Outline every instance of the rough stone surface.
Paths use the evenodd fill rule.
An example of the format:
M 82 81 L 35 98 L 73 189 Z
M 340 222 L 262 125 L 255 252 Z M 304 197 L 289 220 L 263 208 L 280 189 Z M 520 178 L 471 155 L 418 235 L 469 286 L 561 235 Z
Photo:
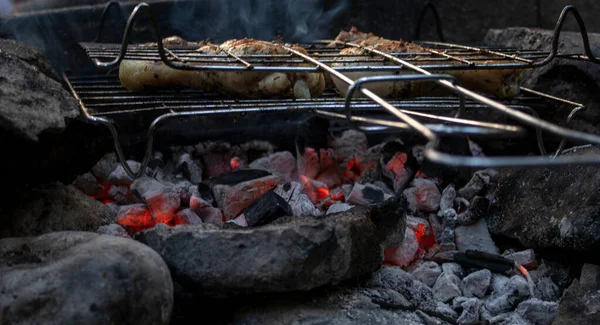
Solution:
M 121 226 L 117 224 L 109 224 L 111 225 L 101 226 L 96 230 L 96 233 L 105 235 L 109 235 L 114 236 L 126 238 L 131 238 L 131 237 L 125 229 Z
M 489 196 L 492 202 L 487 221 L 490 233 L 516 239 L 526 247 L 535 248 L 559 248 L 595 254 L 600 243 L 600 207 L 596 198 L 600 187 L 600 175 L 594 166 L 571 165 L 553 168 L 518 170 L 506 170 L 498 175 L 493 191 Z M 567 154 L 572 156 L 595 155 L 600 154 L 600 149 L 590 148 Z
M 522 276 L 517 275 L 510 278 L 507 284 L 499 291 L 495 291 L 485 304 L 486 308 L 494 315 L 509 311 L 518 305 L 522 301 L 529 297 L 530 294 L 527 282 Z
M 558 303 L 554 302 L 545 302 L 538 299 L 533 298 L 528 300 L 521 302 L 516 309 L 516 313 L 520 315 L 524 319 L 529 321 L 533 324 L 546 325 L 551 325 L 556 315 Z
M 188 285 L 204 295 L 233 295 L 239 293 L 280 292 L 309 290 L 328 284 L 337 282 L 379 269 L 382 261 L 381 243 L 378 239 L 375 227 L 369 218 L 368 211 L 361 209 L 357 209 L 350 213 L 339 214 L 321 219 L 295 217 L 281 218 L 268 225 L 251 229 L 225 229 L 213 224 L 190 225 L 171 227 L 161 225 L 137 234 L 136 238 L 158 252 L 166 261 L 178 282 Z
M 0 146 L 6 153 L 19 152 L 18 158 L 4 159 L 0 160 L 0 169 L 4 171 L 4 181 L 18 186 L 39 184 L 56 181 L 71 183 L 76 177 L 88 171 L 110 148 L 108 133 L 98 127 L 87 124 L 77 119 L 80 115 L 77 101 L 61 84 L 45 58 L 41 49 L 28 46 L 15 41 L 2 39 L 0 43 L 0 89 L 2 90 L 0 98 Z
M 216 322 L 223 321 L 224 315 L 234 315 L 224 323 L 236 325 L 322 324 L 337 325 L 391 324 L 414 325 L 423 325 L 427 324 L 420 315 L 411 308 L 406 306 L 406 299 L 396 291 L 383 288 L 376 288 L 360 289 L 349 287 L 343 287 L 327 290 L 311 291 L 310 295 L 303 295 L 296 293 L 290 296 L 255 299 L 246 304 L 232 313 L 230 308 L 235 306 L 227 305 L 220 314 L 215 317 Z M 196 318 L 190 317 L 191 322 Z M 436 321 L 441 322 L 436 318 L 432 318 Z
M 455 240 L 457 248 L 461 251 L 472 250 L 478 250 L 494 254 L 498 254 L 499 250 L 496 246 L 488 230 L 485 220 L 482 219 L 471 225 L 461 226 L 455 228 Z
M 433 287 L 437 279 L 442 272 L 440 265 L 435 262 L 431 261 L 427 261 L 420 264 L 411 272 L 413 279 L 420 281 L 424 283 L 430 287 Z
M 168 324 L 173 306 L 173 286 L 168 268 L 160 256 L 147 247 L 133 240 L 84 232 L 56 232 L 36 237 L 8 238 L 0 240 L 0 319 L 6 324 Z
M 100 226 L 110 224 L 113 220 L 114 215 L 104 204 L 88 196 L 73 186 L 66 186 L 59 184 L 52 184 L 32 189 L 15 191 L 3 197 L 3 204 L 0 204 L 0 237 L 10 237 L 33 236 L 55 231 L 73 230 L 88 231 L 94 231 Z
M 561 325 L 591 325 L 600 323 L 600 301 L 598 298 L 598 293 L 600 289 L 600 266 L 587 264 L 582 268 L 582 272 L 579 280 L 575 279 L 571 285 L 564 292 L 559 305 L 556 318 L 552 324 Z
M 445 302 L 452 300 L 453 298 L 461 296 L 462 294 L 460 287 L 460 279 L 455 275 L 451 273 L 442 273 L 438 278 L 436 282 L 433 287 L 433 292 L 436 299 L 440 301 Z
M 490 286 L 492 277 L 492 273 L 487 269 L 483 269 L 472 273 L 468 275 L 463 279 L 461 284 L 462 292 L 465 297 L 476 297 L 483 298 L 488 290 Z

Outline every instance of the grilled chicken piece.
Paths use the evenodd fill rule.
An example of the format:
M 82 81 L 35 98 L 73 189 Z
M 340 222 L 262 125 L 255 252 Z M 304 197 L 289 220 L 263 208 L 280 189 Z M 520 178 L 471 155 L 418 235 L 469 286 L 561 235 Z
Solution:
M 377 37 L 372 33 L 366 33 L 359 31 L 356 27 L 352 26 L 350 30 L 351 31 L 347 31 L 341 30 L 339 34 L 337 35 L 334 42 L 332 42 L 327 46 L 331 47 L 335 47 L 337 44 L 335 41 L 347 42 L 354 42 L 360 40 L 366 39 L 372 37 Z
M 501 98 L 510 98 L 519 94 L 519 83 L 523 75 L 524 69 L 497 69 L 491 70 L 476 69 L 472 70 L 437 70 L 433 72 L 437 73 L 453 75 L 461 85 L 476 91 L 480 91 Z M 364 87 L 383 97 L 411 97 L 429 95 L 443 94 L 447 91 L 433 82 L 415 82 L 393 82 L 370 84 Z M 400 40 L 400 41 L 389 40 L 379 37 L 359 32 L 355 29 L 353 43 L 378 50 L 385 53 L 415 53 L 415 55 L 402 58 L 416 58 L 421 59 L 440 58 L 442 57 L 434 54 L 425 56 L 417 53 L 429 53 L 426 49 L 416 44 Z M 369 65 L 374 66 L 398 64 L 389 60 L 373 61 L 379 57 L 360 48 L 350 47 L 340 51 L 340 56 L 334 60 L 339 61 L 343 60 L 346 62 L 335 62 L 331 66 L 352 66 Z M 345 72 L 344 74 L 354 80 L 367 76 L 399 74 L 397 72 Z M 337 78 L 332 77 L 334 83 L 339 92 L 345 96 L 349 86 Z M 439 61 L 429 60 L 421 60 L 417 63 L 411 62 L 416 65 L 430 65 L 439 64 Z M 400 74 L 417 74 L 410 69 L 400 70 Z M 450 58 L 444 64 L 464 64 Z M 495 62 L 490 60 L 476 61 L 481 64 Z M 480 57 L 485 58 L 484 54 Z
M 119 75 L 121 82 L 125 88 L 134 91 L 147 89 L 194 88 L 209 91 L 216 91 L 228 95 L 245 98 L 311 98 L 321 96 L 326 86 L 322 73 L 311 73 L 297 72 L 293 73 L 242 71 L 188 71 L 173 69 L 166 66 L 161 62 L 124 60 L 121 64 Z M 224 43 L 220 46 L 207 45 L 200 48 L 195 52 L 207 54 L 217 54 L 223 52 L 238 56 L 253 54 L 287 54 L 286 50 L 279 44 L 244 38 L 240 40 L 231 40 Z M 305 54 L 306 50 L 298 46 L 287 45 Z M 265 59 L 267 65 L 275 65 L 276 63 L 268 64 L 269 59 Z M 224 64 L 215 62 L 215 64 Z

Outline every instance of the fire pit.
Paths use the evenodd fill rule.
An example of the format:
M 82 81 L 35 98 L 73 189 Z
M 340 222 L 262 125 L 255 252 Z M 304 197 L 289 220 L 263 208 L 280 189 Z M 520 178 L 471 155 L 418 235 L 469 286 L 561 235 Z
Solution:
M 522 86 L 516 96 L 497 97 L 473 90 L 490 81 L 482 77 L 463 84 L 455 76 L 459 72 L 516 70 L 521 72 L 546 68 L 559 59 L 596 64 L 581 17 L 574 7 L 566 7 L 559 18 L 550 50 L 525 50 L 515 47 L 463 45 L 443 42 L 415 42 L 427 49 L 418 53 L 390 53 L 353 41 L 318 40 L 299 44 L 307 53 L 276 40 L 286 54 L 235 55 L 224 51 L 217 54 L 198 53 L 195 45 L 165 45 L 151 5 L 137 4 L 127 22 L 121 43 L 80 42 L 92 69 L 63 71 L 62 80 L 79 105 L 81 120 L 107 128 L 115 148 L 72 184 L 114 217 L 96 230 L 99 234 L 123 237 L 151 248 L 169 269 L 175 292 L 174 322 L 195 319 L 192 311 L 196 303 L 214 307 L 208 318 L 218 323 L 276 323 L 297 316 L 304 321 L 384 323 L 404 318 L 410 324 L 551 324 L 559 312 L 559 299 L 573 276 L 567 269 L 539 256 L 535 240 L 498 220 L 511 212 L 506 203 L 518 201 L 519 214 L 528 205 L 519 198 L 529 195 L 519 181 L 531 183 L 521 171 L 506 173 L 503 168 L 593 168 L 600 162 L 600 155 L 589 149 L 563 150 L 570 143 L 600 144 L 597 134 L 569 129 L 570 122 L 584 109 L 582 104 Z M 323 94 L 312 98 L 244 99 L 204 90 L 185 89 L 133 92 L 123 87 L 118 68 L 124 60 L 154 62 L 179 71 L 299 73 L 323 73 L 328 83 Z M 588 252 L 597 244 L 593 235 L 568 246 L 584 226 L 565 217 L 541 232 L 547 235 L 559 230 L 561 239 L 544 246 Z M 569 13 L 576 17 L 584 37 L 584 53 L 566 53 L 557 45 L 563 24 Z M 423 95 L 397 98 L 378 95 L 371 85 L 430 83 Z M 143 18 L 157 43 L 135 44 L 134 22 Z M 0 268 L 22 263 L 15 257 L 23 245 L 10 239 L 0 256 L 11 256 Z M 563 127 L 539 117 L 542 110 L 565 111 Z M 22 259 L 37 260 L 46 238 Z M 367 60 L 356 54 L 339 54 L 347 48 L 367 52 Z M 564 179 L 546 176 L 547 184 L 564 184 Z M 84 235 L 73 242 L 105 242 Z M 237 308 L 232 317 L 220 315 L 232 304 Z M 568 175 L 592 175 L 594 171 L 577 169 Z M 168 302 L 160 306 L 162 320 L 168 315 Z M 108 3 L 101 20 L 118 4 Z M 360 79 L 347 76 L 367 72 L 374 74 Z M 520 195 L 508 192 L 501 184 L 510 184 Z M 264 311 L 251 298 L 268 304 Z M 583 273 L 592 275 L 595 269 L 589 265 Z M 0 312 L 15 318 L 9 308 Z M 534 181 L 545 176 L 532 173 Z

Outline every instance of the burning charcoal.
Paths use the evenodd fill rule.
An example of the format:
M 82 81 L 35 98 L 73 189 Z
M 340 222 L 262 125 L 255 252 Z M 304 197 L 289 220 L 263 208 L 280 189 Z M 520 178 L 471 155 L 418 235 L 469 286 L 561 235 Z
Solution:
M 326 215 L 333 214 L 337 213 L 344 212 L 354 207 L 354 205 L 352 205 L 345 203 L 335 203 L 331 205 L 326 212 Z
M 480 196 L 476 196 L 473 201 L 469 208 L 464 212 L 456 216 L 456 221 L 458 225 L 469 225 L 474 223 L 481 218 L 487 214 L 490 204 L 489 199 Z
M 352 129 L 344 131 L 340 137 L 334 138 L 331 142 L 331 146 L 338 156 L 341 161 L 347 161 L 367 151 L 368 145 L 367 136 L 363 133 Z
M 131 192 L 129 186 L 120 186 L 114 185 L 109 188 L 109 189 L 108 193 L 109 197 L 113 199 L 118 205 L 123 205 L 132 204 L 136 202 L 136 201 Z
M 308 179 L 307 177 L 301 175 L 300 180 L 302 183 L 302 191 L 310 200 L 310 201 L 316 205 L 319 205 L 329 198 L 330 194 L 329 188 L 328 188 L 327 184 L 320 182 L 320 181 Z
M 302 185 L 297 182 L 290 182 L 278 185 L 274 191 L 286 201 L 290 205 L 293 216 L 308 216 L 317 217 L 322 215 L 322 211 L 317 208 L 311 201 L 306 194 L 302 193 Z
M 424 283 L 430 287 L 433 287 L 437 279 L 442 272 L 442 268 L 436 263 L 432 261 L 428 261 L 420 264 L 411 272 L 413 279 L 420 281 Z
M 372 184 L 383 190 L 386 194 L 391 195 L 395 195 L 395 193 L 388 185 L 381 181 L 376 181 Z
M 554 283 L 550 277 L 544 277 L 540 279 L 535 283 L 535 296 L 544 301 L 557 301 L 560 297 L 560 290 L 558 286 Z
M 176 171 L 183 174 L 192 184 L 196 185 L 202 182 L 202 170 L 196 163 L 192 158 L 190 154 L 186 153 L 180 156 L 177 162 L 176 167 Z
M 397 193 L 403 190 L 407 186 L 411 179 L 414 175 L 414 170 L 407 165 L 408 157 L 406 153 L 400 152 L 395 155 L 386 163 L 380 160 L 381 169 L 383 175 L 392 180 L 392 184 L 395 192 Z
M 409 309 L 413 307 L 409 301 L 401 294 L 394 290 L 386 288 L 366 288 L 361 291 L 364 295 L 370 298 L 372 302 L 380 306 L 385 309 Z
M 528 249 L 526 250 L 509 254 L 504 256 L 506 258 L 513 260 L 518 264 L 528 269 L 536 269 L 538 266 L 534 251 L 532 249 Z
M 463 310 L 461 316 L 457 319 L 457 324 L 461 325 L 464 324 L 473 324 L 478 322 L 480 315 L 479 316 L 481 305 L 482 305 L 480 300 L 476 298 L 470 298 L 462 302 L 461 306 Z
M 225 220 L 230 220 L 236 217 L 247 207 L 258 198 L 274 188 L 280 183 L 280 178 L 260 170 L 240 170 L 235 172 L 217 177 L 211 179 L 213 193 L 218 206 L 222 209 Z
M 288 150 L 283 152 L 278 152 L 265 157 L 253 161 L 248 168 L 265 170 L 279 177 L 285 182 L 289 182 L 297 179 L 297 165 L 295 157 Z
M 400 268 L 396 267 L 384 266 L 378 271 L 374 273 L 371 281 L 373 286 L 386 288 L 394 290 L 398 292 L 408 299 L 410 303 L 420 309 L 435 310 L 437 306 L 431 288 L 419 281 L 413 280 L 410 274 Z
M 131 191 L 147 205 L 155 219 L 160 220 L 164 219 L 167 220 L 172 219 L 176 210 L 180 207 L 181 201 L 180 194 L 172 188 L 166 186 L 154 179 L 149 177 L 142 177 L 131 183 Z
M 456 197 L 456 191 L 454 187 L 454 184 L 449 184 L 443 191 L 441 195 L 440 203 L 439 208 L 442 211 L 453 208 L 454 206 L 454 201 Z
M 492 277 L 491 285 L 493 292 L 497 292 L 503 289 L 504 286 L 509 282 L 510 278 L 506 276 L 499 274 L 494 273 Z
M 524 319 L 534 324 L 538 325 L 550 325 L 553 321 L 556 316 L 558 305 L 556 302 L 545 302 L 535 298 L 531 298 L 533 299 L 526 300 L 520 303 L 516 309 L 516 313 L 520 315 Z
M 131 237 L 123 227 L 117 224 L 112 224 L 108 225 L 102 226 L 97 229 L 96 233 L 105 235 L 109 235 L 114 236 L 126 238 L 131 238 Z
M 445 273 L 453 274 L 460 278 L 462 278 L 464 274 L 463 268 L 460 264 L 452 262 L 448 262 L 450 263 L 443 263 L 442 266 L 442 271 Z
M 381 241 L 383 248 L 391 248 L 401 246 L 404 240 L 406 225 L 406 211 L 407 203 L 405 197 L 398 196 L 370 208 L 371 212 L 370 214 L 371 220 L 377 229 L 378 236 Z
M 104 188 L 101 184 L 99 184 L 95 176 L 90 172 L 88 172 L 79 176 L 78 176 L 73 184 L 76 187 L 87 195 L 89 196 L 96 197 L 100 195 L 103 192 Z
M 470 202 L 466 199 L 462 197 L 457 197 L 454 202 L 454 203 L 457 207 L 456 211 L 463 211 L 467 210 L 470 206 Z
M 355 184 L 352 191 L 348 197 L 346 198 L 346 202 L 356 205 L 370 205 L 383 202 L 391 197 L 378 187 L 374 185 L 370 184 Z
M 116 223 L 124 227 L 132 232 L 138 232 L 145 229 L 153 227 L 158 222 L 153 219 L 151 214 L 149 210 L 145 204 L 132 204 L 134 205 L 121 206 L 116 221 Z
M 208 207 L 204 207 L 193 211 L 202 219 L 203 223 L 222 223 L 224 222 L 223 217 L 223 215 L 220 209 L 210 206 Z
M 255 227 L 264 225 L 284 216 L 292 216 L 291 206 L 282 198 L 271 190 L 253 202 L 244 211 L 245 219 L 249 227 Z
M 386 263 L 402 267 L 406 267 L 414 260 L 417 253 L 419 249 L 419 244 L 415 233 L 411 228 L 406 228 L 403 241 L 401 247 L 387 248 L 384 251 L 385 258 L 384 259 Z
M 420 218 L 416 218 L 411 216 L 407 216 L 406 221 L 407 219 L 407 227 L 411 228 L 416 234 L 417 240 L 422 248 L 427 249 L 435 244 L 435 239 L 432 233 L 431 228 L 427 220 Z
M 428 220 L 433 232 L 434 238 L 441 238 L 442 233 L 444 229 L 444 226 L 442 220 L 435 214 L 431 213 L 428 217 Z
M 407 198 L 409 202 L 409 209 L 414 212 L 418 211 L 427 212 L 436 212 L 439 208 L 439 206 L 441 195 L 435 183 L 432 180 L 415 178 L 408 189 L 406 189 L 403 193 Z
M 106 204 L 105 203 L 105 207 L 112 213 L 110 214 L 114 216 L 113 220 L 114 219 L 116 219 L 116 217 L 120 208 L 119 205 L 113 202 L 111 202 Z
M 123 185 L 127 186 L 131 184 L 133 180 L 126 172 L 124 167 L 119 163 L 115 170 L 112 171 L 108 179 L 111 184 L 116 185 Z M 133 172 L 137 172 L 141 167 L 141 163 L 130 160 L 125 161 Z
M 91 168 L 91 172 L 99 181 L 107 183 L 110 175 L 119 165 L 116 154 L 114 153 L 109 153 L 104 156 L 95 166 Z
M 515 307 L 522 301 L 528 298 L 530 293 L 527 281 L 522 276 L 513 276 L 501 290 L 494 292 L 490 298 L 485 303 L 486 307 L 493 315 L 497 315 L 503 312 L 511 311 Z
M 433 292 L 436 299 L 440 301 L 445 302 L 452 300 L 453 298 L 461 296 L 460 280 L 455 274 L 442 272 L 440 276 L 437 279 L 433 287 Z
M 467 276 L 463 279 L 461 285 L 462 291 L 464 296 L 469 298 L 476 297 L 483 298 L 488 290 L 490 286 L 492 277 L 492 273 L 487 269 L 483 269 L 472 273 Z
M 486 169 L 475 172 L 472 178 L 463 188 L 459 189 L 458 194 L 462 197 L 470 200 L 482 191 L 490 182 L 492 178 L 496 176 L 498 172 L 492 169 Z
M 301 153 L 299 148 L 297 151 L 297 169 L 299 174 L 307 178 L 317 180 L 326 183 L 328 187 L 334 187 L 340 185 L 342 182 L 342 173 L 338 168 L 337 159 L 332 149 L 321 149 L 318 153 L 315 149 L 307 147 Z
M 214 177 L 232 172 L 245 166 L 247 159 L 245 152 L 237 146 L 232 146 L 228 143 L 222 142 L 212 142 L 199 143 L 195 148 L 197 153 L 202 156 L 203 164 L 204 168 L 203 173 L 205 178 Z M 233 163 L 235 160 L 236 164 Z
M 193 225 L 196 224 L 200 224 L 203 222 L 200 218 L 193 210 L 188 208 L 180 211 L 176 214 L 177 219 L 176 222 L 178 224 L 189 224 Z
M 482 251 L 498 255 L 499 251 L 492 239 L 485 221 L 481 219 L 473 225 L 455 227 L 455 239 L 457 247 L 460 251 L 473 250 Z

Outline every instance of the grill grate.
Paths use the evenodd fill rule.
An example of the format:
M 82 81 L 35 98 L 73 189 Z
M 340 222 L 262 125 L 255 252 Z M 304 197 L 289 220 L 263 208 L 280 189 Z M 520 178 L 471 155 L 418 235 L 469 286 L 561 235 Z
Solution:
M 75 97 L 80 100 L 82 112 L 89 122 L 103 124 L 112 132 L 120 161 L 129 175 L 134 178 L 140 177 L 151 155 L 154 132 L 158 125 L 169 119 L 190 116 L 244 115 L 259 112 L 303 112 L 336 119 L 345 119 L 354 126 L 367 130 L 397 129 L 417 132 L 429 141 L 424 152 L 426 159 L 443 165 L 476 167 L 543 166 L 569 164 L 600 164 L 600 157 L 593 156 L 581 157 L 559 156 L 564 140 L 554 156 L 548 156 L 541 140 L 542 130 L 572 141 L 600 144 L 600 137 L 564 128 L 539 119 L 532 108 L 525 103 L 536 97 L 559 101 L 574 107 L 566 123 L 584 106 L 524 88 L 526 95 L 511 103 L 490 99 L 458 85 L 450 75 L 433 74 L 429 71 L 455 69 L 478 69 L 533 68 L 545 65 L 558 57 L 600 62 L 590 51 L 585 27 L 576 9 L 571 6 L 566 6 L 557 22 L 552 52 L 521 51 L 509 48 L 478 48 L 438 42 L 421 42 L 430 49 L 415 59 L 415 53 L 389 54 L 355 44 L 338 42 L 335 48 L 326 47 L 327 41 L 304 44 L 310 55 L 306 55 L 286 46 L 288 54 L 275 56 L 263 55 L 233 56 L 226 53 L 215 55 L 189 53 L 190 47 L 163 47 L 161 35 L 148 4 L 142 2 L 133 11 L 127 24 L 122 44 L 82 43 L 83 47 L 100 68 L 116 68 L 123 59 L 135 59 L 160 61 L 175 69 L 191 70 L 313 71 L 328 73 L 349 85 L 346 99 L 329 90 L 322 98 L 307 100 L 233 100 L 198 91 L 162 91 L 149 94 L 132 93 L 122 88 L 116 77 L 65 77 Z M 520 123 L 537 129 L 538 142 L 542 155 L 537 157 L 469 157 L 449 155 L 436 150 L 440 134 L 503 136 L 517 136 L 525 133 L 521 126 L 479 122 L 460 118 L 466 109 L 495 109 Z M 119 144 L 117 131 L 111 119 L 120 115 L 144 114 L 149 112 L 160 114 L 150 125 L 146 150 L 141 169 L 135 172 L 129 168 Z M 444 98 L 423 98 L 412 100 L 385 100 L 361 86 L 368 83 L 387 81 L 412 81 L 416 80 L 435 82 L 453 92 L 455 96 Z M 571 11 L 581 27 L 586 54 L 558 54 L 558 38 L 566 16 Z M 148 14 L 157 36 L 157 46 L 129 45 L 133 22 L 144 10 Z M 361 66 L 333 67 L 329 65 L 342 47 L 359 47 L 373 56 Z M 345 71 L 380 71 L 408 69 L 415 74 L 377 76 L 351 80 L 340 72 Z M 433 111 L 453 112 L 454 117 L 435 115 Z M 364 99 L 351 99 L 356 90 L 368 97 Z M 385 61 L 396 65 L 379 65 Z M 353 56 L 347 56 L 347 60 L 353 60 Z M 217 59 L 220 65 L 212 65 Z

